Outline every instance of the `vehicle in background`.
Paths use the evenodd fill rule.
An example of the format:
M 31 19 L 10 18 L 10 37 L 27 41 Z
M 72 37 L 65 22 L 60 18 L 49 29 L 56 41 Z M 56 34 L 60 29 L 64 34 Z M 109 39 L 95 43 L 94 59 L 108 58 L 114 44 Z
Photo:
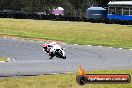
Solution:
M 26 12 L 19 11 L 3 10 L 0 11 L 0 17 L 15 18 L 34 19 L 45 20 L 49 20 L 66 21 L 76 21 L 93 22 L 100 23 L 113 24 L 111 23 L 118 24 L 132 24 L 132 1 L 111 1 L 108 3 L 108 7 L 102 8 L 104 7 L 90 7 L 86 9 L 84 13 L 86 14 L 81 17 L 77 16 L 77 15 L 72 17 L 67 15 L 66 17 L 65 14 L 66 9 L 63 9 L 63 7 L 58 7 L 55 9 L 51 9 L 41 12 L 30 13 Z

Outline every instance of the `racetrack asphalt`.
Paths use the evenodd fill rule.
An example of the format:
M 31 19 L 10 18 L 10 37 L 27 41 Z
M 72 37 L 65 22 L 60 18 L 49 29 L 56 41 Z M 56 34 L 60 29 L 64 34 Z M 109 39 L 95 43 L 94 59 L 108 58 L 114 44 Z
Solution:
M 61 73 L 72 72 L 76 72 L 77 69 L 79 65 L 83 65 L 81 66 L 88 71 L 95 70 L 105 70 L 118 69 L 116 70 L 125 69 L 132 69 L 132 51 L 125 49 L 120 49 L 105 47 L 90 46 L 84 45 L 79 45 L 65 44 L 61 44 L 62 47 L 66 48 L 65 52 L 66 50 L 67 59 L 62 59 L 54 57 L 52 60 L 48 59 L 48 55 L 42 51 L 42 45 L 44 42 L 29 40 L 18 39 L 8 38 L 0 38 L 0 56 L 3 57 L 9 57 L 15 59 L 15 61 L 11 62 L 5 62 L 0 63 L 0 76 L 13 76 L 32 75 L 38 75 L 56 73 Z

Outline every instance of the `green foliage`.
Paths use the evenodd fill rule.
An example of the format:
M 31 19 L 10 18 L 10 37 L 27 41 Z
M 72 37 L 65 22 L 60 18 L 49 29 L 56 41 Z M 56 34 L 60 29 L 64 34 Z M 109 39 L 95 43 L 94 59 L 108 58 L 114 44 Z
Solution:
M 59 6 L 63 7 L 65 10 L 65 15 L 68 16 L 82 16 L 82 15 L 85 11 L 85 9 L 91 6 L 103 6 L 107 5 L 107 3 L 111 0 L 10 0 L 12 1 L 8 0 L 1 0 L 0 5 L 0 10 L 5 10 L 3 9 L 9 10 L 22 11 L 30 13 L 39 12 L 43 12 L 52 8 Z
M 0 61 L 6 61 L 6 58 L 2 57 L 0 57 Z

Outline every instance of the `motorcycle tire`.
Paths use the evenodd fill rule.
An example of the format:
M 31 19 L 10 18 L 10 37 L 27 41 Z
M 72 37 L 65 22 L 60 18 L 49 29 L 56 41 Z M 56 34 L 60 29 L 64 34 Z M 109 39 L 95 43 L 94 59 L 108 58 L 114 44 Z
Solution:
M 49 59 L 52 59 L 54 56 L 53 52 L 52 54 L 51 52 Z
M 52 59 L 52 57 L 49 57 L 49 59 Z
M 66 56 L 64 56 L 63 59 L 66 59 Z

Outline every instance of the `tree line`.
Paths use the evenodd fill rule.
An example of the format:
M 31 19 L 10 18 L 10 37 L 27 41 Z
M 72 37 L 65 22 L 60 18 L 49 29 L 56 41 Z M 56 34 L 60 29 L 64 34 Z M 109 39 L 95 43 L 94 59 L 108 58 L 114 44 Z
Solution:
M 106 7 L 108 2 L 112 0 L 0 0 L 0 10 L 6 10 L 21 11 L 31 13 L 37 12 L 41 12 L 48 11 L 50 9 L 58 7 L 63 7 L 65 11 L 65 15 L 70 16 L 78 16 L 76 15 L 80 16 L 84 14 L 83 13 L 88 7 L 93 6 L 97 6 Z

